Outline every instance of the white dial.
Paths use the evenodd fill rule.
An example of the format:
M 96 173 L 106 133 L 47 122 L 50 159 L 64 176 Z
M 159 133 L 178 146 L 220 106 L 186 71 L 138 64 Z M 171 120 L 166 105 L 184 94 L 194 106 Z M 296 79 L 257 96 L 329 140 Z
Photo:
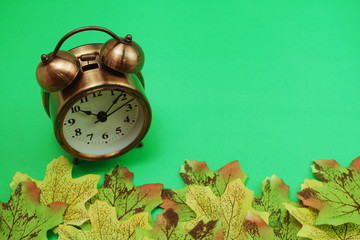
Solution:
M 138 135 L 141 129 L 144 120 L 141 106 L 134 96 L 122 90 L 102 90 L 88 94 L 73 104 L 65 115 L 62 125 L 62 131 L 67 144 L 72 148 L 81 153 L 98 156 L 114 153 L 128 146 Z

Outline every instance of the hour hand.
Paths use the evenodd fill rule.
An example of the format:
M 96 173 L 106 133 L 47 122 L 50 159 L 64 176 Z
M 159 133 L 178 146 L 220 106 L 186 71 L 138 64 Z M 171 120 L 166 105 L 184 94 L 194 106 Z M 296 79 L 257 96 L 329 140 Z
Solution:
M 84 113 L 88 115 L 91 115 L 98 116 L 90 111 L 82 110 L 80 109 L 79 111 Z

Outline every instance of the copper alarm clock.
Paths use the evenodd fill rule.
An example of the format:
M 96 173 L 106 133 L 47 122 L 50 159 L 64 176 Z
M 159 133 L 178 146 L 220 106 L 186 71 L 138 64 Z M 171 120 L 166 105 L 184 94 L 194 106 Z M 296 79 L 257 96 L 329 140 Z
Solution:
M 144 81 L 141 71 L 144 61 L 144 55 L 140 46 L 133 41 L 131 35 L 121 38 L 109 30 L 101 27 L 83 27 L 74 30 L 65 35 L 59 42 L 52 53 L 41 55 L 41 59 L 36 72 L 37 80 L 42 89 L 42 99 L 46 112 L 53 122 L 54 132 L 57 140 L 64 150 L 76 158 L 95 161 L 109 159 L 122 155 L 140 144 L 149 129 L 151 121 L 151 109 L 144 92 Z M 63 51 L 59 50 L 64 41 L 74 34 L 91 30 L 95 30 L 105 32 L 113 38 L 103 44 L 88 44 L 74 48 L 69 51 Z

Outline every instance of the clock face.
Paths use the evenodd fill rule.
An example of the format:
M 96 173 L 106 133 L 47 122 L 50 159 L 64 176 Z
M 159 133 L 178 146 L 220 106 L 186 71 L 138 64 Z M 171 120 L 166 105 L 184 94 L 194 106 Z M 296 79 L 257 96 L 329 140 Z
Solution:
M 70 147 L 79 152 L 87 155 L 98 156 L 116 153 L 125 148 L 135 140 L 141 131 L 144 119 L 143 113 L 141 105 L 137 99 L 129 93 L 122 90 L 102 90 L 89 93 L 73 104 L 69 107 L 62 123 L 62 130 L 65 140 Z

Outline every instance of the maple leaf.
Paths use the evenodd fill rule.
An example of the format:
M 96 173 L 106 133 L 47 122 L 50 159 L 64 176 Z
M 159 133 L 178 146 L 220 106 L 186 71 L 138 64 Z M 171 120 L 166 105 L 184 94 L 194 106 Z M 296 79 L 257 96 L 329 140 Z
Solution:
M 324 160 L 314 161 L 312 167 L 314 175 L 322 181 L 323 185 L 310 186 L 297 193 L 298 197 L 302 200 L 304 205 L 318 209 L 320 211 L 317 219 L 316 220 L 316 224 L 324 224 L 339 225 L 350 222 L 351 223 L 360 224 L 360 158 L 356 158 L 351 164 L 349 168 L 345 168 L 341 166 L 334 160 Z
M 324 185 L 324 183 L 320 181 L 313 179 L 305 179 L 303 184 L 301 184 L 301 191 L 297 193 L 299 198 L 302 200 L 302 204 L 305 206 L 307 206 L 307 204 L 310 204 L 312 208 L 319 209 L 321 209 L 322 205 L 323 204 L 321 200 L 316 198 L 311 198 L 310 196 L 315 192 L 312 190 L 320 187 Z
M 183 222 L 184 221 L 192 220 L 192 219 L 196 218 L 196 213 L 187 205 L 186 200 L 186 195 L 188 191 L 188 187 L 181 189 L 164 189 L 162 192 L 162 196 L 163 202 L 160 206 L 161 208 L 166 209 L 172 209 L 178 213 L 182 213 L 179 216 L 179 221 Z
M 289 192 L 289 186 L 284 183 L 281 179 L 274 175 L 270 178 L 266 178 L 262 183 L 262 191 L 260 196 L 254 199 L 253 206 L 256 210 L 265 212 L 269 212 L 269 224 L 274 230 L 274 239 L 298 239 L 297 234 L 301 227 L 298 221 L 291 216 L 289 212 L 283 205 L 283 203 L 291 203 L 288 196 Z
M 86 212 L 85 203 L 86 202 L 97 193 L 97 184 L 100 177 L 99 175 L 90 174 L 74 179 L 72 177 L 72 170 L 73 166 L 65 157 L 61 156 L 58 158 L 53 160 L 48 164 L 45 177 L 43 181 L 33 180 L 41 191 L 40 198 L 40 203 L 46 205 L 58 201 L 68 204 L 68 208 L 65 213 L 64 220 L 65 224 L 69 224 L 80 225 L 89 219 Z M 12 185 L 21 182 L 30 177 L 25 174 L 17 172 L 13 179 Z
M 253 214 L 249 211 L 248 212 L 245 220 L 243 223 L 242 227 L 247 236 L 246 239 L 257 240 L 261 240 L 276 239 L 274 235 L 273 230 L 261 217 Z M 292 238 L 285 238 L 289 240 Z
M 162 184 L 148 184 L 137 187 L 132 184 L 133 173 L 129 172 L 127 168 L 117 166 L 105 175 L 105 179 L 102 188 L 99 189 L 99 193 L 90 201 L 93 202 L 97 199 L 106 202 L 116 208 L 116 212 L 118 220 L 126 220 L 137 213 L 142 212 L 150 212 L 160 205 L 162 202 L 161 196 Z
M 90 230 L 79 229 L 73 226 L 69 225 L 59 225 L 58 231 L 59 235 L 59 240 L 100 240 L 98 239 L 107 240 L 126 240 L 135 239 L 136 236 L 135 233 L 136 228 L 140 228 L 150 230 L 151 227 L 148 221 L 149 217 L 149 213 L 145 212 L 139 213 L 132 216 L 128 219 L 126 221 L 120 222 L 117 219 L 115 208 L 104 202 L 97 200 L 89 207 L 88 213 L 92 226 Z
M 157 215 L 156 222 L 154 229 L 149 231 L 138 230 L 137 235 L 140 239 L 144 240 L 146 239 L 167 240 L 190 239 L 215 240 L 222 240 L 223 238 L 220 223 L 216 220 L 203 220 L 198 223 L 194 228 L 189 231 L 185 230 L 182 225 L 179 221 L 179 216 L 174 210 L 170 208 L 171 209 L 165 209 L 161 214 Z
M 14 185 L 13 184 L 11 197 L 7 203 L 0 203 L 0 239 L 25 240 L 33 239 L 42 240 L 47 239 L 46 232 L 59 224 L 63 222 L 63 214 L 66 209 L 67 205 L 60 202 L 55 202 L 47 206 L 41 205 L 39 202 L 39 197 L 40 191 L 36 186 L 34 182 L 28 180 L 18 184 Z
M 210 187 L 210 188 L 217 197 L 221 196 L 224 192 L 228 184 L 232 181 L 236 179 L 241 179 L 244 183 L 247 177 L 247 176 L 240 168 L 238 161 L 234 161 L 224 166 L 216 172 L 210 170 L 205 162 L 193 160 L 187 160 L 183 166 L 181 167 L 180 174 L 184 181 L 188 185 L 194 185 Z M 195 212 L 186 204 L 186 199 L 185 197 L 188 191 L 188 187 L 181 189 L 164 189 L 162 193 L 163 202 L 160 206 L 165 209 L 171 208 L 178 212 L 182 212 L 179 216 L 181 222 L 190 220 L 195 218 L 196 216 Z
M 303 225 L 301 229 L 298 233 L 298 236 L 304 237 L 316 240 L 356 240 L 360 239 L 360 225 L 352 223 L 346 223 L 338 226 L 323 224 L 325 225 L 314 225 L 319 212 L 317 210 L 310 208 L 298 208 L 287 203 L 284 203 L 285 207 L 290 213 L 293 216 Z
M 210 170 L 205 162 L 193 160 L 191 161 L 187 160 L 183 166 L 181 167 L 180 174 L 184 181 L 188 185 L 194 185 L 205 186 L 210 187 L 214 194 L 219 197 L 223 194 L 228 184 L 232 181 L 239 178 L 245 183 L 247 176 L 241 169 L 238 161 L 231 162 L 224 166 L 216 172 Z
M 241 179 L 236 179 L 227 185 L 227 187 L 222 196 L 218 197 L 212 192 L 210 188 L 196 185 L 186 187 L 188 190 L 185 197 L 186 204 L 196 213 L 196 217 L 192 220 L 187 221 L 182 223 L 185 230 L 189 231 L 195 227 L 201 220 L 220 220 L 223 231 L 224 239 L 244 239 L 248 236 L 248 232 L 256 232 L 248 229 L 245 231 L 243 226 L 245 222 L 249 211 L 266 220 L 267 222 L 268 214 L 255 211 L 251 206 L 253 198 L 253 192 L 247 189 L 242 182 Z M 252 227 L 257 227 L 257 225 L 253 223 Z M 181 216 L 181 211 L 177 213 Z

